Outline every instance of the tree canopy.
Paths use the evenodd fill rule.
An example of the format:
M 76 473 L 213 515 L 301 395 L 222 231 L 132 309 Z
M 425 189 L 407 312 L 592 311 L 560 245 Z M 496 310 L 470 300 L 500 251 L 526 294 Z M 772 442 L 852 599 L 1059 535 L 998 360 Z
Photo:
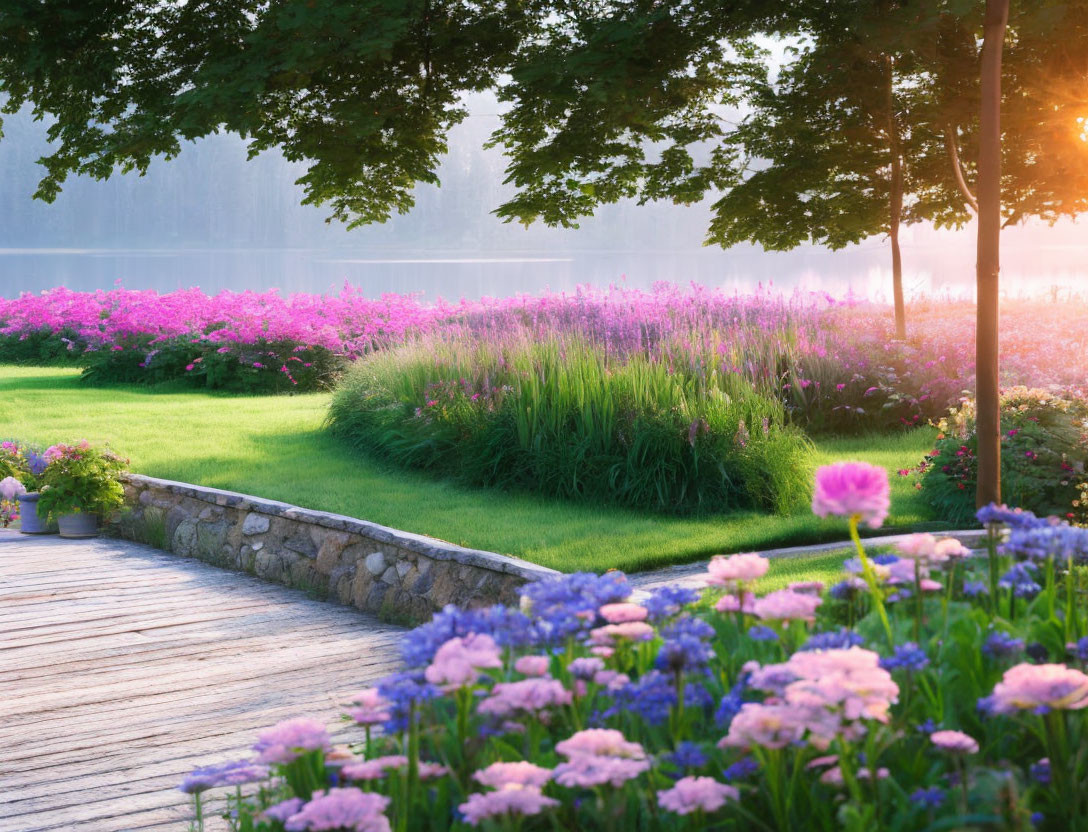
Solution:
M 413 206 L 412 189 L 417 182 L 435 182 L 449 129 L 466 116 L 460 97 L 466 92 L 493 88 L 528 29 L 529 5 L 518 0 L 354 0 L 350 3 L 306 0 L 13 0 L 0 5 L 0 79 L 9 113 L 29 102 L 38 116 L 54 119 L 48 131 L 57 149 L 43 160 L 46 172 L 36 196 L 52 201 L 69 174 L 107 177 L 114 169 L 144 171 L 155 156 L 175 157 L 183 142 L 226 129 L 248 138 L 251 155 L 278 146 L 288 160 L 308 163 L 301 181 L 307 203 L 331 205 L 333 217 L 352 225 L 384 220 Z

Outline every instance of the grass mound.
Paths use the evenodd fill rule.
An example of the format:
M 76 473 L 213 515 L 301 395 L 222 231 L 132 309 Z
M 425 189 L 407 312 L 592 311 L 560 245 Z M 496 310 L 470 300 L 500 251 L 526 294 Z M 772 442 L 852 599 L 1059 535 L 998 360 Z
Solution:
M 438 472 L 468 484 L 526 490 L 549 496 L 678 513 L 719 512 L 749 509 L 784 515 L 804 501 L 809 488 L 811 445 L 801 431 L 787 425 L 783 405 L 756 392 L 749 383 L 733 375 L 681 373 L 637 355 L 618 360 L 600 347 L 580 340 L 557 338 L 538 343 L 526 340 L 500 345 L 481 340 L 429 340 L 370 356 L 350 370 L 331 402 L 329 422 L 333 431 L 356 446 L 400 465 Z

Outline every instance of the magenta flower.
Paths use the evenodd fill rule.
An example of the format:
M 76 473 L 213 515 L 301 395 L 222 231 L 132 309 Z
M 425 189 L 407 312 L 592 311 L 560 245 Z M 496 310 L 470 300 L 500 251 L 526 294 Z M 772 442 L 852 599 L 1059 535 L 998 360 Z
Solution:
M 824 517 L 834 515 L 864 521 L 870 528 L 879 528 L 888 514 L 890 503 L 890 488 L 887 472 L 884 468 L 863 462 L 838 462 L 819 468 L 816 473 L 812 509 L 817 516 Z
M 739 791 L 734 787 L 719 782 L 709 777 L 694 777 L 690 776 L 679 779 L 671 789 L 658 791 L 658 803 L 661 808 L 681 815 L 686 815 L 696 811 L 713 812 L 721 808 L 727 800 L 739 800 Z

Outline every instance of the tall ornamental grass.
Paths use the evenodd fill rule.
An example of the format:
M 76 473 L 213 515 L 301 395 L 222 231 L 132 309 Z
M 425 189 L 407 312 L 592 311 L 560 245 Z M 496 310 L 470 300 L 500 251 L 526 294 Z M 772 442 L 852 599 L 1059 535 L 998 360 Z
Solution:
M 807 494 L 809 443 L 800 431 L 787 425 L 783 405 L 738 376 L 712 368 L 699 372 L 639 353 L 622 355 L 581 338 L 509 339 L 434 338 L 369 357 L 349 371 L 330 406 L 331 429 L 358 447 L 402 465 L 431 470 L 473 484 L 526 489 L 557 497 L 617 503 L 640 508 L 686 512 L 751 508 L 783 514 L 794 508 Z

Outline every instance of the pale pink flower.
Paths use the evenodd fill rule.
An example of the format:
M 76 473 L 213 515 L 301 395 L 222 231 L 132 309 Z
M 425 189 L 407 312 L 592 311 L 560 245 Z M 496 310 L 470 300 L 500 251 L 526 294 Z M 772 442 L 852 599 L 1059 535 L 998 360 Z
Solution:
M 872 528 L 879 528 L 888 514 L 890 506 L 890 489 L 887 472 L 884 468 L 864 462 L 839 462 L 819 468 L 816 473 L 812 509 L 817 516 L 835 515 L 863 521 Z
M 596 646 L 612 646 L 617 640 L 636 641 L 650 641 L 654 636 L 655 630 L 650 624 L 640 621 L 632 621 L 627 623 L 606 625 L 590 631 L 590 643 Z
M 575 677 L 588 680 L 594 678 L 596 674 L 604 670 L 604 662 L 600 658 L 594 657 L 579 657 L 570 662 L 567 669 Z
M 949 560 L 961 560 L 971 556 L 971 551 L 959 541 L 954 538 L 945 538 L 938 541 L 935 548 L 935 551 L 940 561 Z
M 626 686 L 630 681 L 629 675 L 610 669 L 600 671 L 594 675 L 593 680 L 595 684 L 607 687 L 609 690 L 614 691 Z
M 543 795 L 540 789 L 531 787 L 513 787 L 490 792 L 471 794 L 466 802 L 458 807 L 468 825 L 475 826 L 488 818 L 503 816 L 529 816 L 538 814 L 546 809 L 559 805 L 559 801 Z
M 1077 710 L 1088 707 L 1088 675 L 1060 664 L 1033 665 L 1023 662 L 1005 672 L 1002 681 L 997 684 L 990 699 L 992 710 L 996 713 L 1011 713 L 1017 710 L 1045 708 L 1057 710 Z
M 753 703 L 746 703 L 732 720 L 728 734 L 718 744 L 720 748 L 731 747 L 749 748 L 754 745 L 778 750 L 801 740 L 805 732 L 805 725 L 794 708 L 788 706 Z
M 769 561 L 764 557 L 755 553 L 745 553 L 728 556 L 719 555 L 712 558 L 709 563 L 706 584 L 716 586 L 723 586 L 754 581 L 765 575 L 769 567 Z
M 27 493 L 27 490 L 21 482 L 13 477 L 9 476 L 0 481 L 0 498 L 10 502 L 20 495 Z
M 541 788 L 551 779 L 553 770 L 538 766 L 526 761 L 516 762 L 496 762 L 486 768 L 474 773 L 473 779 L 485 786 L 498 789 L 504 788 L 511 785 Z
M 627 741 L 620 731 L 613 729 L 585 729 L 556 744 L 555 751 L 564 756 L 590 755 L 620 757 L 639 759 L 645 758 L 645 751 L 639 743 Z
M 575 754 L 566 762 L 559 764 L 554 770 L 554 780 L 561 785 L 574 788 L 592 788 L 606 784 L 619 788 L 626 782 L 637 777 L 650 768 L 650 762 L 644 759 L 610 756 L 600 756 L 592 754 Z
M 387 722 L 390 718 L 390 703 L 381 696 L 376 688 L 369 688 L 357 693 L 352 700 L 354 706 L 347 711 L 348 715 L 357 723 L 363 725 L 372 725 Z
M 734 594 L 728 594 L 723 596 L 716 602 L 715 607 L 716 610 L 723 613 L 733 613 L 738 611 L 750 614 L 754 611 L 755 595 L 749 592 L 744 592 L 740 601 Z
M 937 747 L 950 752 L 964 754 L 973 754 L 978 752 L 979 746 L 976 740 L 964 733 L 953 730 L 945 730 L 935 732 L 929 736 L 931 741 Z
M 822 594 L 825 588 L 825 584 L 821 581 L 817 580 L 805 581 L 793 582 L 788 585 L 788 589 L 794 592 L 818 596 Z
M 258 740 L 252 748 L 257 752 L 257 761 L 263 764 L 288 764 L 304 753 L 317 750 L 327 751 L 331 745 L 328 733 L 324 724 L 316 720 L 305 718 L 299 718 L 281 722 L 274 726 L 259 733 Z
M 390 832 L 389 822 L 383 813 L 390 802 L 390 798 L 375 793 L 365 792 L 354 788 L 334 788 L 327 791 L 316 791 L 309 802 L 305 803 L 298 813 L 288 818 L 285 827 L 288 832 L 323 832 L 327 830 L 341 832 Z
M 345 780 L 362 781 L 367 781 L 383 779 L 389 771 L 408 767 L 408 757 L 401 755 L 388 755 L 344 766 L 341 771 L 341 775 Z
M 516 712 L 534 714 L 545 709 L 568 705 L 572 702 L 572 694 L 557 680 L 549 678 L 532 678 L 519 681 L 496 684 L 489 696 L 481 701 L 477 707 L 478 712 L 498 716 L 508 716 Z
M 928 578 L 924 578 L 919 581 L 919 587 L 922 592 L 938 592 L 943 589 L 943 585 L 939 582 Z
M 595 656 L 604 659 L 610 658 L 615 652 L 614 648 L 606 646 L 595 646 L 590 648 L 590 652 Z
M 796 620 L 813 621 L 815 617 L 815 611 L 822 603 L 822 599 L 811 595 L 799 593 L 787 589 L 773 592 L 755 600 L 753 607 L 753 613 L 758 617 L 765 620 Z
M 924 533 L 915 533 L 896 544 L 900 557 L 910 560 L 933 561 L 935 557 L 936 539 L 932 534 Z
M 829 769 L 822 774 L 820 778 L 820 782 L 829 785 L 840 787 L 844 785 L 844 778 L 840 767 L 836 766 Z M 872 780 L 872 775 L 868 767 L 860 767 L 856 773 L 857 780 Z M 879 780 L 888 778 L 890 774 L 889 768 L 882 767 L 877 770 L 876 777 Z
M 515 661 L 514 668 L 517 672 L 527 676 L 539 677 L 547 674 L 550 664 L 550 660 L 548 656 L 522 656 Z
M 696 811 L 713 812 L 721 808 L 727 800 L 739 801 L 739 791 L 734 787 L 719 782 L 709 777 L 694 777 L 690 776 L 679 779 L 671 789 L 658 791 L 658 803 L 661 808 L 682 815 L 686 815 Z
M 621 602 L 602 605 L 599 610 L 600 615 L 610 624 L 618 624 L 643 621 L 648 617 L 648 611 L 640 605 L 630 602 Z
M 484 634 L 472 634 L 465 637 L 454 637 L 443 644 L 436 652 L 431 665 L 427 667 L 424 673 L 426 680 L 432 684 L 453 688 L 477 682 L 481 670 L 502 667 L 500 650 L 492 638 Z
M 926 579 L 930 571 L 923 561 L 915 561 L 907 559 L 902 559 L 885 566 L 886 574 L 885 579 L 889 585 L 913 584 L 916 575 Z
M 444 777 L 449 773 L 449 769 L 444 765 L 439 763 L 420 761 L 418 765 L 418 775 L 421 780 L 429 780 Z

